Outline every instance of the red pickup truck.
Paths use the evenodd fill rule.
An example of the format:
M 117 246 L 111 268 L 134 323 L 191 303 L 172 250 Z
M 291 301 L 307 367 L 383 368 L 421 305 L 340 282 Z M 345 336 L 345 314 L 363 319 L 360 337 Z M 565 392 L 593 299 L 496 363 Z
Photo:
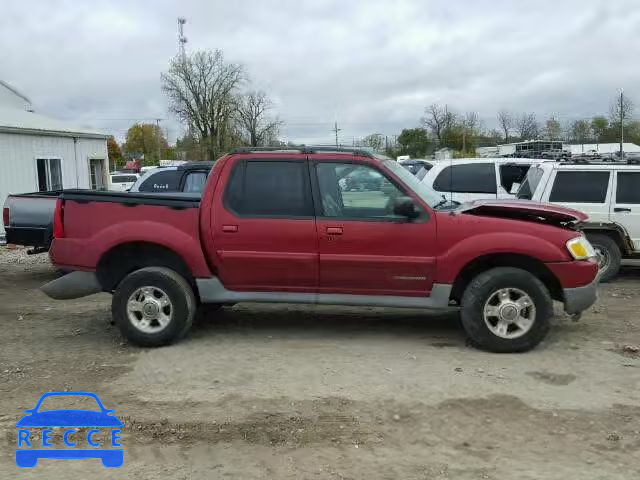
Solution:
M 574 210 L 527 201 L 481 201 L 462 205 L 447 200 L 417 179 L 395 161 L 356 150 L 306 147 L 287 151 L 238 150 L 218 160 L 201 197 L 65 190 L 58 201 L 54 217 L 54 240 L 49 254 L 55 266 L 75 271 L 42 287 L 43 291 L 55 299 L 75 298 L 102 291 L 112 293 L 112 316 L 126 338 L 139 345 L 156 346 L 171 343 L 188 332 L 198 304 L 231 304 L 245 301 L 404 307 L 434 309 L 459 309 L 465 331 L 476 346 L 496 352 L 526 351 L 538 344 L 546 335 L 553 312 L 553 300 L 563 302 L 566 313 L 577 315 L 596 301 L 597 267 L 594 250 L 576 226 L 587 217 Z M 357 170 L 359 175 L 379 179 L 346 189 L 344 178 Z

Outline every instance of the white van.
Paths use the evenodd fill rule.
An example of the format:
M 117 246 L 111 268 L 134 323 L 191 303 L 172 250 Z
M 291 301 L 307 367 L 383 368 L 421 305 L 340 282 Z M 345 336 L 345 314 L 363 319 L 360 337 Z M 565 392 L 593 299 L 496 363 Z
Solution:
M 432 166 L 429 170 L 423 169 L 416 177 L 447 198 L 461 203 L 480 199 L 493 198 L 514 198 L 530 166 L 538 161 L 532 159 L 516 158 L 469 158 L 463 159 L 434 161 Z

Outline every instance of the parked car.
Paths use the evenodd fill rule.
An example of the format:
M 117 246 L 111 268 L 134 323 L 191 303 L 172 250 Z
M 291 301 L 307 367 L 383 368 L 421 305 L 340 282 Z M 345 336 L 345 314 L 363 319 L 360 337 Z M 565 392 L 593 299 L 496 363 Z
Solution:
M 391 159 L 344 149 L 303 147 L 277 152 L 242 150 L 218 159 L 201 196 L 66 190 L 57 201 L 50 258 L 55 266 L 76 271 L 42 286 L 43 292 L 55 299 L 75 298 L 103 291 L 112 293 L 112 316 L 126 338 L 139 345 L 156 346 L 173 342 L 188 333 L 198 303 L 219 305 L 247 301 L 384 306 L 460 311 L 463 326 L 474 345 L 496 352 L 527 351 L 546 336 L 553 313 L 553 300 L 561 301 L 567 314 L 579 314 L 596 300 L 597 270 L 593 249 L 576 225 L 587 216 L 568 208 L 520 201 L 480 201 L 445 210 L 449 202 Z M 374 195 L 370 192 L 342 192 L 338 172 L 353 164 L 385 179 L 396 191 Z
M 148 171 L 142 175 L 130 189 L 131 192 L 180 192 L 197 193 L 201 192 L 206 182 L 209 173 L 213 165 L 213 162 L 189 162 L 178 166 L 158 167 Z
M 580 227 L 596 250 L 601 271 L 600 275 L 601 281 L 609 281 L 618 274 L 622 258 L 640 258 L 640 165 L 608 162 L 590 163 L 569 163 L 543 162 L 531 167 L 518 193 L 518 198 L 552 203 L 580 210 L 589 216 L 588 220 Z
M 433 162 L 433 166 L 427 170 L 421 170 L 417 176 L 424 184 L 450 199 L 459 202 L 466 202 L 481 199 L 494 198 L 503 199 L 514 198 L 531 164 L 536 162 L 530 159 L 512 158 L 476 158 Z
M 109 173 L 108 190 L 117 191 L 128 191 L 140 177 L 140 174 L 133 172 L 121 172 L 118 171 Z

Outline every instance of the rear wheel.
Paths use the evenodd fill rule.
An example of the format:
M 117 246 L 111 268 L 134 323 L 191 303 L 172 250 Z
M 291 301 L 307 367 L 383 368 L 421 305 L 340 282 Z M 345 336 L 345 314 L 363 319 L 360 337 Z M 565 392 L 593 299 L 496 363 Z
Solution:
M 196 302 L 193 290 L 187 281 L 178 273 L 170 269 L 162 267 L 149 267 L 135 271 L 123 279 L 115 290 L 112 301 L 112 315 L 122 334 L 128 340 L 136 345 L 153 347 L 169 344 L 183 337 L 190 329 L 196 309 Z
M 606 282 L 611 280 L 618 274 L 621 263 L 621 252 L 619 247 L 615 241 L 609 236 L 601 234 L 587 234 L 587 238 L 594 248 L 596 252 L 598 261 L 600 280 L 602 282 Z
M 553 302 L 547 289 L 538 278 L 526 271 L 510 267 L 499 267 L 481 273 L 470 282 L 463 295 L 461 303 L 461 318 L 464 329 L 473 344 L 483 349 L 501 353 L 526 351 L 536 346 L 546 335 L 549 329 L 549 321 L 553 314 Z

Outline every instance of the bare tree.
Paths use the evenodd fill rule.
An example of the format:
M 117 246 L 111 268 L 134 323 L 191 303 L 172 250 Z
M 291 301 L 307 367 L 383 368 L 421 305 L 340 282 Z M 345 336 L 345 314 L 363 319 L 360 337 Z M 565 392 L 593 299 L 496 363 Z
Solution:
M 544 133 L 546 138 L 551 141 L 555 141 L 560 139 L 562 135 L 562 127 L 560 123 L 556 118 L 552 116 L 548 119 L 545 123 Z
M 531 140 L 536 139 L 539 135 L 539 131 L 540 129 L 535 114 L 531 113 L 523 113 L 519 119 L 515 123 L 516 130 L 521 140 Z
M 168 72 L 161 74 L 162 88 L 169 99 L 170 110 L 185 123 L 190 130 L 197 134 L 198 141 L 206 145 L 208 157 L 213 161 L 224 151 L 231 135 L 232 121 L 237 108 L 237 91 L 244 78 L 243 67 L 237 64 L 226 63 L 221 50 L 197 51 L 187 57 L 177 56 L 171 62 Z
M 422 124 L 436 137 L 439 145 L 441 146 L 447 134 L 455 122 L 455 114 L 449 110 L 448 105 L 441 106 L 437 104 L 433 104 L 425 108 L 425 115 L 421 120 Z
M 377 152 L 381 152 L 384 150 L 385 142 L 385 138 L 380 134 L 375 133 L 369 135 L 365 137 L 361 140 L 357 142 L 359 146 L 362 146 L 370 148 Z
M 269 117 L 268 112 L 272 109 L 273 104 L 264 91 L 252 91 L 243 96 L 238 103 L 238 121 L 242 134 L 246 139 L 250 146 L 264 146 L 268 144 L 270 140 L 277 136 L 278 128 L 282 123 L 279 119 Z
M 507 143 L 509 139 L 509 132 L 512 127 L 513 129 L 513 123 L 514 123 L 512 114 L 505 110 L 500 110 L 497 115 L 498 122 L 501 129 L 504 133 L 504 139 Z
M 610 118 L 611 124 L 618 125 L 618 126 L 622 123 L 624 124 L 631 116 L 634 109 L 634 105 L 632 101 L 627 97 L 621 96 L 617 96 L 612 102 L 610 106 Z

